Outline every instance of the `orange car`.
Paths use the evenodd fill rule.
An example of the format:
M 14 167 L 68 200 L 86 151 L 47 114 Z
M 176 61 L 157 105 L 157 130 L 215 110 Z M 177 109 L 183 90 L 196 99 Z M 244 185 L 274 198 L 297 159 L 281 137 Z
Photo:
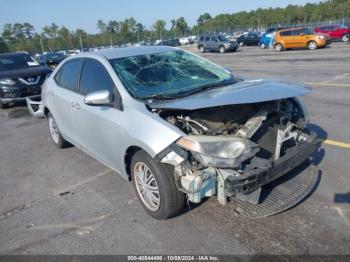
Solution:
M 276 32 L 275 37 L 275 42 L 274 47 L 276 51 L 281 51 L 286 49 L 301 48 L 307 48 L 311 50 L 318 48 L 325 47 L 331 43 L 331 37 L 327 34 L 314 33 L 311 29 L 307 28 L 292 28 L 288 29 L 281 30 Z

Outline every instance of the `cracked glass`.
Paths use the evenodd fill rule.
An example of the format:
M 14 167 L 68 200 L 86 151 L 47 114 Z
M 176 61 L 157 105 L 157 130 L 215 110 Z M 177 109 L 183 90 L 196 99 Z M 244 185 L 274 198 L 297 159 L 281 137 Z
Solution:
M 206 60 L 186 52 L 180 50 L 134 56 L 109 60 L 112 66 L 127 90 L 135 99 L 149 99 L 164 96 L 170 96 L 183 95 L 199 88 L 202 86 L 214 85 L 223 81 L 233 79 L 232 75 L 223 69 L 211 63 Z

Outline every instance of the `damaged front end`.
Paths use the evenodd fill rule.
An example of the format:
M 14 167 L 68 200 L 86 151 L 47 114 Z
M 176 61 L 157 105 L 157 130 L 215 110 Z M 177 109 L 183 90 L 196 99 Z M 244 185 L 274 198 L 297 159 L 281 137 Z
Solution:
M 308 131 L 306 127 L 308 120 L 306 109 L 297 98 L 289 98 L 265 102 L 221 106 L 191 110 L 169 109 L 159 109 L 153 110 L 161 117 L 181 129 L 186 135 L 181 138 L 157 156 L 160 162 L 169 164 L 174 166 L 174 174 L 179 190 L 187 194 L 188 200 L 194 203 L 199 203 L 205 197 L 217 196 L 218 200 L 221 204 L 226 204 L 228 198 L 234 197 L 255 204 L 259 203 L 261 188 L 295 168 L 308 159 L 317 148 L 319 143 L 316 134 Z

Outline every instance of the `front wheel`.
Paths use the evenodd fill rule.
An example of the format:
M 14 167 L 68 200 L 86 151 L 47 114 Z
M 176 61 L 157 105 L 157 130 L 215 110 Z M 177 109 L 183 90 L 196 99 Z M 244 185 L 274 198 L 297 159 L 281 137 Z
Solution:
M 69 142 L 66 141 L 61 134 L 56 123 L 56 122 L 51 113 L 49 113 L 47 117 L 48 122 L 48 126 L 50 133 L 52 139 L 55 145 L 59 148 L 64 148 L 69 146 L 70 145 Z
M 263 43 L 259 46 L 263 49 L 267 48 L 265 47 L 267 46 Z
M 344 35 L 342 37 L 342 41 L 344 42 L 348 42 L 349 40 L 349 34 Z
M 221 46 L 219 49 L 220 54 L 221 53 L 225 53 L 226 51 L 225 47 Z
M 317 49 L 317 43 L 314 41 L 310 41 L 308 44 L 308 48 L 309 50 L 313 50 Z
M 201 53 L 204 53 L 205 51 L 204 45 L 203 47 L 202 45 L 199 49 Z
M 131 166 L 131 174 L 134 187 L 138 198 L 148 214 L 157 219 L 167 219 L 175 216 L 180 213 L 183 209 L 185 201 L 185 194 L 179 191 L 176 186 L 173 172 L 169 167 L 154 160 L 144 151 L 137 151 L 132 159 Z
M 243 47 L 244 45 L 243 41 L 242 43 L 241 41 L 239 44 L 240 47 Z

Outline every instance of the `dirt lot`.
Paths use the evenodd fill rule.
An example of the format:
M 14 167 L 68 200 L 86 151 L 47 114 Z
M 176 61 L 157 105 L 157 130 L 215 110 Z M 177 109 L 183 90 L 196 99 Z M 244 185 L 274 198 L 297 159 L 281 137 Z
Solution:
M 350 254 L 350 110 L 350 44 L 336 43 L 330 48 L 312 51 L 302 50 L 277 53 L 255 47 L 242 47 L 238 52 L 225 54 L 207 53 L 203 56 L 221 65 L 231 67 L 234 73 L 247 78 L 270 78 L 305 83 L 313 89 L 312 93 L 304 99 L 309 108 L 313 130 L 326 140 L 321 149 L 314 157 L 320 171 L 321 180 L 315 192 L 298 206 L 279 215 L 257 220 L 246 220 L 234 216 L 231 205 L 223 207 L 213 198 L 175 218 L 167 221 L 157 221 L 148 216 L 136 199 L 132 186 L 118 175 L 74 147 L 63 150 L 56 149 L 50 141 L 46 121 L 30 118 L 24 106 L 0 111 L 0 254 L 7 254 L 209 254 Z

